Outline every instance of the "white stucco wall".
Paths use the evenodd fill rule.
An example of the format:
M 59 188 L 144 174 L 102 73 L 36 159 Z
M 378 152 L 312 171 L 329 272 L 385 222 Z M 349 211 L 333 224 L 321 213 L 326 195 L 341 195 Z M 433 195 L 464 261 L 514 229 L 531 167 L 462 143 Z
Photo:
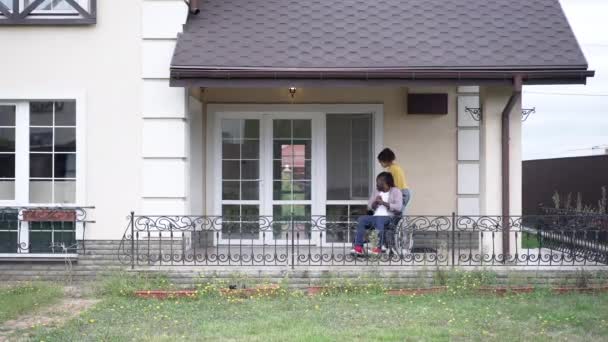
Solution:
M 85 150 L 86 168 L 77 171 L 79 176 L 85 176 L 85 192 L 78 205 L 92 205 L 96 207 L 90 217 L 98 222 L 87 227 L 87 239 L 120 239 L 127 223 L 125 219 L 131 209 L 138 207 L 140 188 L 141 150 L 141 46 L 139 42 L 141 34 L 141 1 L 98 1 L 98 23 L 92 26 L 3 26 L 0 30 L 0 65 L 2 69 L 0 80 L 0 100 L 15 99 L 50 99 L 59 96 L 83 98 L 86 119 L 85 134 L 86 146 Z

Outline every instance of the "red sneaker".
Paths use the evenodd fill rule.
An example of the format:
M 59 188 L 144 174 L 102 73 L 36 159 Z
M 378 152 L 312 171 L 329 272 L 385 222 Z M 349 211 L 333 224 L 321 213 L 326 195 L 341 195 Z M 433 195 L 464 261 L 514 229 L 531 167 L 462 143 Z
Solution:
M 364 251 L 362 246 L 355 246 L 353 250 L 351 250 L 351 253 L 357 255 L 364 255 Z
M 371 253 L 375 255 L 382 254 L 383 252 L 381 248 L 380 247 L 376 247 L 372 249 Z

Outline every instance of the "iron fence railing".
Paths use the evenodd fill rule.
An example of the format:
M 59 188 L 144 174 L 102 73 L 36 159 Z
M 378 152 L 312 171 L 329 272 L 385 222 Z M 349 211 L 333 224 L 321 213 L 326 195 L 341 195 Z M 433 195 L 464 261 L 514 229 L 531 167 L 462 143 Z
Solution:
M 87 224 L 93 222 L 88 217 L 89 212 L 94 207 L 71 207 L 67 206 L 47 207 L 21 206 L 17 207 L 0 207 L 0 254 L 76 254 L 80 251 L 85 252 L 85 235 Z
M 348 217 L 313 216 L 309 217 L 294 216 L 284 217 L 252 216 L 234 217 L 181 215 L 177 216 L 130 215 L 128 225 L 120 245 L 119 260 L 130 267 L 145 266 L 181 265 L 228 266 L 279 266 L 295 268 L 301 266 L 403 266 L 416 265 L 459 266 L 514 265 L 526 266 L 593 265 L 608 265 L 608 215 L 545 215 L 505 217 L 499 216 L 459 216 L 454 214 L 441 216 L 405 216 L 390 224 L 385 231 L 383 251 L 379 254 L 370 254 L 371 248 L 376 242 L 376 231 L 368 230 L 364 255 L 356 255 L 351 252 L 358 218 Z M 509 251 L 503 251 L 502 239 L 509 239 Z

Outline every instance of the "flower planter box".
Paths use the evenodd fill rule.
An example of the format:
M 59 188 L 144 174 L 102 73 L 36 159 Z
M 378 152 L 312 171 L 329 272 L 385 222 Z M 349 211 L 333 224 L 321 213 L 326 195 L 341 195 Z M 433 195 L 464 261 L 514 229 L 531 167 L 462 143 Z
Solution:
M 447 288 L 443 286 L 439 287 L 421 288 L 397 289 L 387 290 L 387 295 L 401 296 L 422 295 L 429 294 L 433 294 L 445 292 Z
M 32 222 L 72 222 L 76 221 L 76 210 L 60 209 L 29 209 L 24 211 L 23 212 L 23 221 Z
M 307 294 L 310 296 L 319 295 L 321 294 L 329 288 L 325 286 L 309 286 L 307 289 Z
M 142 290 L 140 291 L 135 291 L 135 296 L 139 298 L 152 299 L 165 299 L 186 298 L 191 298 L 195 297 L 197 293 L 196 290 Z
M 483 286 L 478 288 L 478 292 L 486 294 L 505 295 L 508 293 L 514 294 L 531 293 L 534 291 L 534 287 L 530 286 L 516 286 L 512 287 L 504 286 Z
M 280 288 L 279 284 L 274 284 L 272 285 L 267 285 L 257 286 L 250 288 L 239 288 L 241 289 L 233 288 L 226 288 L 220 289 L 220 294 L 223 296 L 236 297 L 243 298 L 247 298 L 255 296 L 260 296 L 275 295 Z
M 593 286 L 581 288 L 577 287 L 559 287 L 553 288 L 553 293 L 557 294 L 580 293 L 604 293 L 608 292 L 608 285 L 604 285 L 600 286 Z

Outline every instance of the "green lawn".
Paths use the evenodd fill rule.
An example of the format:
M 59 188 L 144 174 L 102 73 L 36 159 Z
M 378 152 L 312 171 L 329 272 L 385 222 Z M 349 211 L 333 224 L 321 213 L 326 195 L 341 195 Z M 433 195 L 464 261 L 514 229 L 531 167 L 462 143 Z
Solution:
M 41 283 L 36 283 L 32 284 L 24 284 L 17 286 L 0 288 L 0 323 L 13 319 L 22 314 L 28 313 L 41 307 L 49 305 L 60 300 L 62 296 L 62 292 L 61 288 L 53 285 Z
M 381 294 L 355 294 L 345 293 L 327 296 L 310 297 L 290 294 L 275 298 L 239 299 L 228 299 L 210 295 L 191 300 L 170 300 L 164 301 L 136 299 L 122 296 L 108 296 L 93 308 L 60 328 L 37 327 L 33 332 L 32 341 L 116 341 L 139 340 L 163 341 L 184 340 L 310 341 L 417 340 L 445 341 L 452 340 L 553 340 L 572 341 L 605 340 L 608 335 L 608 295 L 567 295 L 557 296 L 544 292 L 521 296 L 500 297 L 473 295 L 435 295 L 411 297 L 392 297 Z
M 530 249 L 539 248 L 540 246 L 538 239 L 538 235 L 527 232 L 523 232 L 522 237 L 521 244 L 521 248 L 526 249 Z

